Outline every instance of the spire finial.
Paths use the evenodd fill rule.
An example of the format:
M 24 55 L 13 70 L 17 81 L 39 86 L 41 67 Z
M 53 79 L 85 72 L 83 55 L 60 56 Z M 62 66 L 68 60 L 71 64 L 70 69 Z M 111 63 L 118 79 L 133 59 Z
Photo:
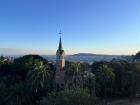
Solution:
M 59 50 L 63 50 L 62 45 L 61 36 L 62 34 L 61 29 L 59 33 L 60 37 L 59 46 Z
M 60 38 L 61 40 L 62 31 L 61 33 L 61 29 L 59 32 Z

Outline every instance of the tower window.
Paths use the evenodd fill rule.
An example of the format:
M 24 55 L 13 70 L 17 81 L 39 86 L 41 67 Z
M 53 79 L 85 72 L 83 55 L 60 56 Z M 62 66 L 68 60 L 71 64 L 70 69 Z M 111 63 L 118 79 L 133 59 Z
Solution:
M 61 90 L 64 90 L 64 84 L 61 84 Z

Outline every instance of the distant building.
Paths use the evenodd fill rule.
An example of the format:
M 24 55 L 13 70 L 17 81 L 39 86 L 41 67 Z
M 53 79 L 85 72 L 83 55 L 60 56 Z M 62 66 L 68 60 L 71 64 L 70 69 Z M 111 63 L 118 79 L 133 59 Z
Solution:
M 64 90 L 65 84 L 65 78 L 64 80 L 65 74 L 64 68 L 65 66 L 65 57 L 64 59 L 65 53 L 62 46 L 61 36 L 60 38 L 59 45 L 58 49 L 56 53 L 56 66 L 55 79 L 56 91 L 59 91 Z

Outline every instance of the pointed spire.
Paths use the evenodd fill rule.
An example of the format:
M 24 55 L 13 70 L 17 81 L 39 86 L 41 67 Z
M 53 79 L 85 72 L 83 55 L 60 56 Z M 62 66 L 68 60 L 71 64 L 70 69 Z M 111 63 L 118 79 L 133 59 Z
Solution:
M 59 32 L 60 36 L 59 47 L 59 51 L 64 49 L 62 47 L 61 35 L 62 34 L 61 31 Z

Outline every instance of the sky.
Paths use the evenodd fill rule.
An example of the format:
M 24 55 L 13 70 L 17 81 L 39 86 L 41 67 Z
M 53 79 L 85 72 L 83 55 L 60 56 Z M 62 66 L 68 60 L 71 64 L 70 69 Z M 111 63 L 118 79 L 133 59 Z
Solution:
M 47 54 L 51 55 L 55 54 L 58 47 L 59 39 L 60 38 L 59 31 L 62 30 L 62 35 L 63 47 L 67 55 L 68 54 L 83 53 L 106 54 L 110 54 L 131 55 L 137 53 L 140 49 L 140 0 L 0 0 L 0 55 L 9 54 Z

